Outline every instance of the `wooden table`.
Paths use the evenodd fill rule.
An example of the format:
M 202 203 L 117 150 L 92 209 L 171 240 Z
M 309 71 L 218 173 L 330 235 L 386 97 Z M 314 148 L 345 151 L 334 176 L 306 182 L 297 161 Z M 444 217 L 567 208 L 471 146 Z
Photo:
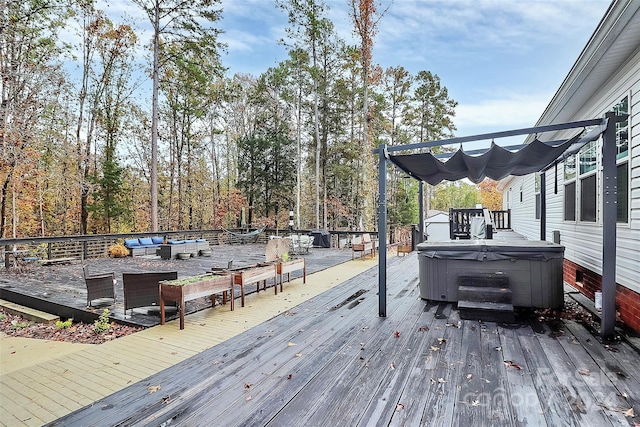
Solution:
M 283 275 L 286 274 L 288 278 L 287 281 L 290 281 L 290 272 L 299 270 L 303 270 L 303 283 L 306 283 L 306 261 L 304 257 L 299 259 L 279 262 L 276 265 L 276 269 L 277 273 L 280 277 L 279 284 L 280 282 L 280 289 L 282 292 Z
M 266 280 L 273 278 L 274 280 L 274 289 L 277 296 L 277 275 L 276 264 L 270 264 L 268 265 L 252 267 L 245 270 L 236 271 L 232 271 L 233 285 L 239 285 L 241 289 L 241 306 L 244 307 L 245 297 L 244 285 L 253 283 L 257 283 L 257 290 L 259 293 L 260 287 L 260 283 L 262 282 L 264 291 L 266 288 Z
M 230 306 L 232 311 L 234 308 L 234 302 L 232 277 L 229 275 L 212 275 L 209 274 L 183 279 L 164 281 L 159 281 L 160 295 L 161 326 L 165 323 L 165 302 L 173 301 L 179 303 L 180 323 L 180 329 L 184 329 L 184 324 L 185 302 L 202 297 L 211 296 L 219 293 L 223 293 L 223 304 L 226 304 L 227 298 L 227 292 L 230 292 Z M 212 298 L 212 306 L 215 306 L 215 298 Z

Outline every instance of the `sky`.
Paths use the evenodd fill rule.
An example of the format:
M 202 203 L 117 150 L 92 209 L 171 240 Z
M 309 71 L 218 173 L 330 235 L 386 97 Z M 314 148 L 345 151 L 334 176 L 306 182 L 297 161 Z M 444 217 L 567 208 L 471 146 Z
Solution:
M 380 21 L 372 54 L 373 62 L 383 67 L 402 66 L 414 75 L 423 70 L 437 74 L 448 90 L 450 98 L 458 102 L 455 119 L 455 136 L 465 136 L 533 126 L 572 67 L 610 5 L 610 0 L 379 0 L 379 11 L 389 7 Z M 215 25 L 224 32 L 219 39 L 228 46 L 221 58 L 229 76 L 238 73 L 257 76 L 287 58 L 286 49 L 277 42 L 284 37 L 288 25 L 286 13 L 277 7 L 274 0 L 221 0 L 222 19 Z M 329 7 L 328 15 L 340 37 L 350 44 L 356 45 L 350 13 L 350 0 L 324 0 Z M 143 32 L 146 18 L 129 0 L 111 0 L 107 3 L 111 14 L 125 14 L 139 22 L 143 30 L 141 40 L 151 34 Z
M 402 66 L 413 74 L 425 70 L 437 74 L 448 90 L 450 98 L 458 102 L 455 120 L 457 137 L 534 126 L 598 25 L 610 4 L 610 0 L 394 0 L 379 0 L 382 10 L 389 7 L 379 23 L 379 31 L 374 40 L 372 60 L 383 67 Z M 220 39 L 229 46 L 222 59 L 230 74 L 238 72 L 258 75 L 287 57 L 285 49 L 276 42 L 284 36 L 284 29 L 288 24 L 286 14 L 275 6 L 273 0 L 222 0 L 223 16 L 221 27 L 225 32 Z M 325 0 L 330 9 L 328 15 L 341 37 L 351 44 L 357 44 L 349 11 L 350 0 Z

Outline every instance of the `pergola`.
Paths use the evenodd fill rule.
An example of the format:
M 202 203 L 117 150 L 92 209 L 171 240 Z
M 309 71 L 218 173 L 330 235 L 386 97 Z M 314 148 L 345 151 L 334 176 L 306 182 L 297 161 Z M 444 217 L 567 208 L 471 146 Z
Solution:
M 420 229 L 423 234 L 423 213 L 422 192 L 424 182 L 435 185 L 443 180 L 454 181 L 465 178 L 477 183 L 488 177 L 497 181 L 510 175 L 521 176 L 536 172 L 545 172 L 569 156 L 575 154 L 586 144 L 603 135 L 603 150 L 602 155 L 603 175 L 602 198 L 603 203 L 602 218 L 603 227 L 602 250 L 602 311 L 601 336 L 610 336 L 614 333 L 615 321 L 616 261 L 616 215 L 617 193 L 616 148 L 616 123 L 627 118 L 609 111 L 603 118 L 542 126 L 427 142 L 394 146 L 380 145 L 376 151 L 379 157 L 379 210 L 378 225 L 380 246 L 378 268 L 379 317 L 386 317 L 387 254 L 386 250 L 387 226 L 386 196 L 387 162 L 391 162 L 410 176 L 420 181 Z M 422 150 L 440 146 L 473 142 L 492 140 L 491 148 L 466 153 L 460 148 L 444 162 L 438 159 L 443 157 L 427 152 L 419 152 L 411 154 L 392 154 L 412 150 Z M 566 140 L 541 142 L 537 136 L 546 132 L 592 128 L 586 135 L 579 134 Z M 546 173 L 541 173 L 540 240 L 546 240 Z M 519 135 L 535 135 L 534 142 L 517 146 L 501 147 L 492 142 L 496 139 Z

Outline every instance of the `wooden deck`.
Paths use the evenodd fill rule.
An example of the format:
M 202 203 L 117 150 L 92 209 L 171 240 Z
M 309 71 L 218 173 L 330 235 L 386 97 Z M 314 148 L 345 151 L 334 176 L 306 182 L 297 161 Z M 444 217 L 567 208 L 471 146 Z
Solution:
M 623 341 L 605 345 L 576 322 L 542 323 L 530 318 L 512 326 L 459 319 L 455 306 L 429 303 L 419 299 L 416 253 L 406 256 L 389 258 L 387 319 L 377 317 L 377 268 L 371 269 L 255 327 L 49 424 L 57 426 L 169 425 L 202 426 L 291 426 L 422 425 L 455 426 L 567 425 L 584 426 L 635 425 L 640 415 L 640 370 L 638 353 Z

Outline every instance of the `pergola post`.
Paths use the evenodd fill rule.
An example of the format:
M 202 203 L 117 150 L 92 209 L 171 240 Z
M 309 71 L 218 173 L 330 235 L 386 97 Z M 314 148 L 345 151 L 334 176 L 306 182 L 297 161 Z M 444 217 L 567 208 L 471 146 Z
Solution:
M 545 242 L 546 238 L 546 171 L 542 171 L 540 174 L 540 208 L 539 206 L 540 212 L 540 240 Z
M 422 243 L 424 240 L 425 231 L 424 226 L 425 213 L 424 210 L 424 183 L 421 179 L 419 182 L 419 221 L 419 226 L 420 238 L 418 243 Z
M 379 313 L 379 317 L 386 317 L 386 262 L 387 256 L 386 243 L 387 237 L 386 233 L 387 225 L 386 196 L 386 176 L 387 172 L 386 161 L 386 146 L 382 144 L 378 148 L 379 160 L 379 198 L 378 221 L 378 240 L 379 244 L 378 261 L 378 276 Z
M 616 291 L 616 243 L 617 221 L 617 176 L 616 153 L 616 115 L 612 111 L 605 114 L 607 121 L 607 126 L 603 136 L 602 162 L 603 168 L 603 188 L 602 245 L 602 306 L 601 337 L 607 337 L 614 334 L 616 315 L 615 301 Z

